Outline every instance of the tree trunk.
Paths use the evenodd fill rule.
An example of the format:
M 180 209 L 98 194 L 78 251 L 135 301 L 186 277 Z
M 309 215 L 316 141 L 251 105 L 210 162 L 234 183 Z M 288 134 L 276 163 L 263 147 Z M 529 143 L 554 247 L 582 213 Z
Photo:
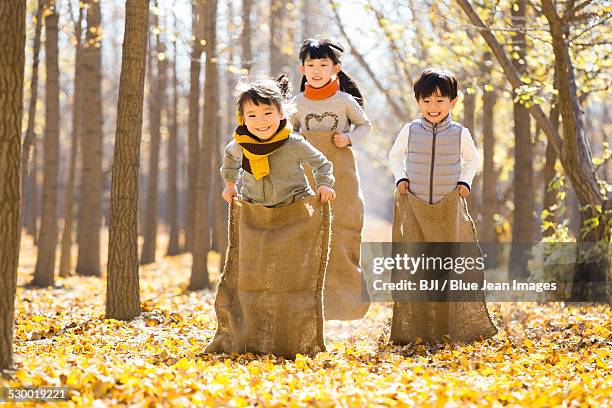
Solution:
M 464 102 L 464 112 L 463 125 L 468 128 L 477 147 L 479 143 L 476 133 L 475 121 L 476 117 L 476 94 L 472 93 L 466 92 Z M 470 212 L 475 221 L 480 219 L 480 208 L 479 204 L 480 200 L 480 174 L 477 174 L 474 178 L 471 187 L 471 192 L 467 199 Z
M 242 68 L 250 72 L 252 68 L 253 64 L 253 60 L 251 38 L 251 20 L 252 0 L 242 0 L 242 15 L 243 23 L 241 35 L 241 52 L 242 50 L 241 62 Z
M 64 223 L 61 241 L 61 250 L 59 270 L 60 277 L 66 277 L 70 275 L 71 265 L 71 255 L 73 224 L 73 214 L 75 189 L 76 163 L 78 151 L 78 143 L 80 139 L 82 98 L 81 67 L 82 52 L 81 48 L 82 20 L 84 8 L 79 6 L 79 13 L 75 33 L 77 43 L 75 46 L 75 63 L 74 86 L 73 104 L 72 127 L 72 134 L 70 150 L 68 183 L 65 194 Z
M 317 31 L 313 25 L 313 20 L 316 20 L 317 7 L 321 6 L 318 4 L 312 4 L 318 2 L 314 0 L 302 0 L 302 5 L 301 16 L 302 18 L 301 23 L 302 27 L 301 28 L 302 38 L 307 39 L 313 37 Z
M 210 211 L 211 174 L 213 170 L 213 150 L 215 145 L 214 138 L 218 136 L 215 131 L 216 127 L 218 106 L 218 70 L 216 58 L 216 22 L 217 0 L 207 0 L 205 10 L 206 65 L 205 67 L 206 79 L 204 91 L 204 98 L 203 137 L 201 149 L 198 176 L 194 238 L 193 259 L 189 290 L 195 290 L 211 288 L 207 263 L 207 258 L 210 247 L 211 230 Z
M 270 0 L 270 18 L 269 22 L 270 28 L 270 42 L 269 46 L 270 60 L 270 72 L 272 76 L 277 76 L 288 71 L 288 67 L 286 65 L 286 57 L 282 54 L 282 49 L 284 33 L 284 28 L 287 24 L 283 24 L 286 18 L 286 7 L 287 0 Z
M 228 226 L 227 222 L 228 218 L 228 207 L 226 202 L 222 199 L 221 194 L 223 187 L 223 181 L 218 173 L 213 172 L 214 182 L 213 184 L 214 188 L 212 195 L 214 211 L 214 229 L 216 237 L 216 246 L 215 250 L 220 253 L 220 258 L 219 271 L 222 271 L 225 260 L 226 253 L 228 242 Z M 221 168 L 222 157 L 220 149 L 222 144 L 220 138 L 216 137 L 213 162 L 216 169 Z
M 13 368 L 13 337 L 15 301 L 20 241 L 20 183 L 21 133 L 23 106 L 23 90 L 25 55 L 25 37 L 26 1 L 2 1 L 0 5 L 0 83 L 0 92 L 3 96 L 0 100 L 0 159 L 0 260 L 0 332 L 0 371 Z
M 27 202 L 24 209 L 26 212 L 25 216 L 26 228 L 27 233 L 31 236 L 35 245 L 37 245 L 37 240 L 38 236 L 37 231 L 37 225 L 39 202 L 39 195 L 37 179 L 38 173 L 38 159 L 40 148 L 40 142 L 34 138 L 32 146 L 32 156 L 29 164 L 30 168 L 28 172 L 28 177 L 26 190 Z
M 602 118 L 602 123 L 611 123 L 611 119 L 609 113 L 609 109 L 608 104 L 604 104 Z M 608 160 L 606 164 L 606 168 L 605 173 L 606 174 L 605 179 L 609 181 L 612 180 L 612 160 Z M 612 149 L 612 132 L 607 132 L 607 139 L 608 147 Z
M 546 161 L 544 171 L 543 209 L 549 211 L 549 215 L 542 221 L 557 223 L 556 211 L 551 210 L 551 207 L 557 202 L 556 195 L 557 192 L 550 188 L 550 184 L 553 180 L 556 174 L 555 166 L 557 159 L 557 155 L 555 150 L 550 142 L 548 142 L 546 148 Z M 559 126 L 559 114 L 560 116 L 558 95 L 555 95 L 554 98 L 549 116 L 554 128 L 558 130 Z M 554 228 L 547 228 L 542 231 L 543 237 L 549 236 L 554 232 Z M 555 71 L 554 83 L 556 84 L 555 88 L 558 88 L 558 75 Z
M 593 222 L 592 227 L 580 232 L 576 237 L 578 245 L 578 258 L 572 293 L 572 301 L 609 301 L 607 290 L 607 272 L 610 267 L 610 248 L 608 244 L 612 238 L 610 226 L 612 214 L 612 200 L 604 198 L 598 189 L 597 180 L 590 151 L 585 137 L 580 106 L 578 101 L 574 69 L 569 52 L 569 46 L 567 42 L 567 29 L 561 17 L 558 16 L 552 0 L 542 0 L 542 10 L 549 24 L 555 57 L 555 70 L 558 74 L 558 96 L 564 136 L 564 144 L 561 154 L 563 161 L 573 168 L 582 168 L 580 174 L 584 174 L 588 179 L 588 185 L 581 186 L 576 174 L 568 172 L 580 204 L 584 208 L 581 212 L 581 224 L 583 228 Z M 602 248 L 594 255 L 587 255 L 581 244 L 603 242 Z
M 569 225 L 568 227 L 570 235 L 575 236 L 577 241 L 581 239 L 579 238 L 581 225 L 582 224 L 580 210 L 580 204 L 575 191 L 570 187 L 572 186 L 567 186 L 566 189 L 565 204 L 567 211 L 567 216 L 569 219 Z
M 180 253 L 179 240 L 178 207 L 178 188 L 177 184 L 178 170 L 178 91 L 177 64 L 177 43 L 176 38 L 172 41 L 173 45 L 172 76 L 172 106 L 170 120 L 168 146 L 168 157 L 167 190 L 168 203 L 167 212 L 168 223 L 170 224 L 170 236 L 167 251 L 167 255 L 176 255 Z M 175 28 L 175 33 L 177 33 L 176 20 L 176 15 L 174 16 Z
M 129 320 L 140 314 L 137 218 L 138 206 L 138 184 L 140 149 L 142 127 L 144 82 L 146 59 L 149 5 L 148 0 L 127 0 L 125 25 L 117 116 L 117 125 L 114 156 L 112 172 L 107 283 L 106 306 L 106 317 L 123 320 Z
M 167 59 L 165 55 L 166 50 L 164 41 L 161 36 L 161 29 L 156 36 L 156 55 L 153 59 L 157 68 L 156 73 L 157 84 L 151 85 L 150 118 L 150 134 L 151 138 L 146 206 L 144 237 L 140 263 L 142 265 L 155 262 L 155 256 L 157 240 L 157 211 L 159 176 L 159 165 L 161 136 L 160 132 L 161 128 L 161 118 L 165 100 L 167 81 Z M 154 27 L 158 27 L 159 22 L 156 14 L 153 18 L 154 23 Z M 150 66 L 150 72 L 153 73 L 153 66 Z M 153 53 L 154 49 L 149 51 Z
M 144 112 L 148 121 L 148 126 L 146 127 L 145 136 L 141 144 L 141 152 L 140 159 L 141 163 L 150 163 L 151 149 L 151 139 L 153 122 L 151 117 L 152 107 L 154 100 L 153 94 L 156 94 L 156 82 L 154 79 L 154 74 L 156 65 L 154 62 L 154 55 L 152 51 L 155 47 L 154 41 L 155 37 L 149 32 L 148 39 L 148 47 L 145 78 L 145 97 L 147 101 L 148 112 Z M 144 165 L 139 168 L 139 199 L 138 226 L 139 236 L 144 237 L 147 223 L 146 222 L 147 191 L 149 184 L 149 176 L 148 169 Z M 153 16 L 149 13 L 149 30 L 151 30 Z M 141 260 L 143 247 L 141 247 L 140 252 Z
M 193 236 L 195 224 L 195 211 L 197 180 L 199 164 L 199 157 L 198 157 L 200 146 L 199 140 L 200 92 L 200 82 L 202 46 L 203 32 L 202 28 L 204 17 L 202 10 L 202 5 L 197 1 L 192 2 L 192 31 L 194 38 L 192 45 L 190 69 L 189 117 L 188 128 L 188 158 L 187 199 L 187 208 L 186 212 L 187 218 L 185 222 L 185 249 L 190 252 L 193 247 Z
M 214 166 L 212 174 L 213 178 L 213 190 L 212 194 L 213 204 L 214 223 L 213 236 L 213 246 L 215 250 L 220 253 L 220 258 L 219 271 L 222 271 L 225 260 L 228 234 L 227 226 L 228 216 L 228 207 L 226 202 L 222 199 L 221 194 L 224 183 L 218 171 L 221 166 L 224 148 L 227 135 L 232 134 L 235 125 L 234 114 L 236 109 L 232 90 L 236 87 L 236 77 L 230 72 L 226 72 L 226 86 L 228 90 L 226 106 L 228 111 L 226 125 L 221 132 L 216 132 L 215 143 L 214 156 L 213 160 Z M 235 54 L 233 48 L 229 48 L 228 60 L 233 64 Z M 228 4 L 228 20 L 232 21 L 234 11 L 232 6 Z M 232 39 L 233 35 L 230 25 L 228 34 Z M 218 120 L 216 126 L 219 130 L 222 129 Z
M 498 181 L 498 175 L 495 168 L 494 156 L 495 146 L 495 135 L 494 131 L 495 115 L 495 108 L 497 97 L 496 92 L 492 83 L 492 73 L 491 54 L 487 51 L 484 56 L 484 75 L 488 83 L 484 86 L 483 97 L 482 128 L 483 151 L 482 192 L 482 219 L 480 225 L 481 239 L 483 243 L 491 248 L 487 258 L 487 266 L 492 267 L 497 265 L 498 252 L 497 249 L 497 234 L 495 230 L 495 223 L 494 216 L 498 209 L 498 203 L 496 190 Z
M 39 65 L 40 59 L 39 57 L 41 45 L 41 35 L 45 0 L 39 0 L 38 2 L 33 50 L 32 75 L 30 87 L 31 95 L 28 108 L 28 120 L 26 134 L 24 138 L 23 145 L 21 163 L 21 178 L 22 192 L 26 191 L 29 174 L 28 173 L 28 164 L 34 143 L 35 139 L 35 130 L 36 106 L 38 98 Z M 27 212 L 24 211 L 25 199 L 22 203 L 22 213 L 24 217 L 24 225 L 27 225 Z M 28 195 L 34 199 L 36 195 Z M 27 205 L 32 205 L 29 201 Z M 35 237 L 35 227 L 33 234 Z
M 514 279 L 525 279 L 530 275 L 527 266 L 531 251 L 530 245 L 534 240 L 535 225 L 534 212 L 535 208 L 534 197 L 533 162 L 533 149 L 531 140 L 530 121 L 529 112 L 522 103 L 514 102 L 514 134 L 515 138 L 513 191 L 514 199 L 514 207 L 512 229 L 512 243 L 509 260 L 509 276 Z M 512 44 L 518 58 L 513 60 L 514 66 L 520 75 L 526 74 L 526 37 L 525 33 L 526 15 L 526 0 L 518 0 L 512 3 L 512 18 L 515 31 L 512 37 Z M 517 97 L 515 89 L 512 97 Z
M 58 221 L 57 216 L 58 201 L 59 137 L 59 123 L 60 119 L 59 104 L 59 72 L 58 49 L 58 11 L 55 6 L 51 6 L 45 20 L 46 42 L 45 40 L 46 72 L 45 111 L 46 119 L 44 143 L 44 165 L 43 204 L 36 265 L 32 285 L 43 287 L 54 285 L 54 273 L 58 232 Z
M 103 118 L 101 85 L 102 81 L 101 67 L 102 63 L 101 42 L 101 17 L 100 2 L 90 0 L 87 12 L 87 29 L 84 46 L 82 50 L 83 88 L 83 113 L 84 120 L 80 135 L 82 164 L 78 226 L 78 253 L 76 270 L 77 274 L 85 276 L 101 276 L 100 248 L 100 233 L 102 226 L 102 187 L 103 183 L 102 162 L 103 136 L 102 122 Z

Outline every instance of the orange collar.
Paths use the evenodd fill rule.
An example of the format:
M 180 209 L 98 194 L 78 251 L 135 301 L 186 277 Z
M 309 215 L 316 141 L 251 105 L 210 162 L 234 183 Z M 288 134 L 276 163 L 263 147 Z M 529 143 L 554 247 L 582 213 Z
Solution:
M 307 83 L 305 84 L 304 95 L 307 99 L 319 100 L 328 98 L 334 95 L 340 88 L 339 80 L 337 77 L 333 80 L 330 80 L 327 84 L 320 88 L 315 88 L 311 86 Z

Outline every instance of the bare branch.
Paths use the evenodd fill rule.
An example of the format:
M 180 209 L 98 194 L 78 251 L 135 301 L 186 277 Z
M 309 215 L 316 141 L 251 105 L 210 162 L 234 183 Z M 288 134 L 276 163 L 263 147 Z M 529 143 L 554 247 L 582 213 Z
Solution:
M 497 40 L 493 34 L 484 24 L 479 16 L 467 0 L 455 0 L 473 25 L 476 27 L 502 67 L 505 75 L 512 87 L 517 88 L 525 84 L 520 79 L 519 74 L 508 57 L 502 46 Z M 562 141 L 557 131 L 539 105 L 533 104 L 528 109 L 530 113 L 534 118 L 539 126 L 544 131 L 559 157 L 561 157 L 562 147 Z
M 612 14 L 610 14 L 598 22 L 594 23 L 593 25 L 589 26 L 580 32 L 572 36 L 567 40 L 570 42 L 578 38 L 579 38 L 588 32 L 601 25 L 605 24 L 608 20 L 612 19 Z
M 339 15 L 338 11 L 334 5 L 332 0 L 328 0 L 331 6 L 337 23 L 341 33 L 351 50 L 351 53 L 354 57 L 366 71 L 379 91 L 384 94 L 392 109 L 397 118 L 403 121 L 407 120 L 409 116 L 408 112 L 402 108 L 392 96 L 387 88 L 384 87 L 371 68 L 361 53 L 357 49 L 346 32 L 344 25 Z
M 573 6 L 573 1 L 572 3 L 572 7 L 568 7 L 565 12 L 563 16 L 564 23 L 565 22 L 567 22 L 573 19 L 581 10 L 585 8 L 593 2 L 593 0 L 586 0 L 576 6 Z

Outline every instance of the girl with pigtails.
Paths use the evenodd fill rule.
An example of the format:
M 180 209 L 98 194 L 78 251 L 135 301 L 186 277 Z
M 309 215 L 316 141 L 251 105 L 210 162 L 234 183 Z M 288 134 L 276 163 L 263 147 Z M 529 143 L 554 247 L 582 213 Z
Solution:
M 332 243 L 325 283 L 324 314 L 327 320 L 349 320 L 362 318 L 368 310 L 370 300 L 362 299 L 362 275 L 360 265 L 360 249 L 364 212 L 364 207 L 355 160 L 351 146 L 358 145 L 370 134 L 372 126 L 363 109 L 365 101 L 356 83 L 342 68 L 341 59 L 344 49 L 338 41 L 332 38 L 306 39 L 302 44 L 299 55 L 302 78 L 300 92 L 292 101 L 297 111 L 290 117 L 294 131 L 299 131 L 303 137 L 326 156 L 334 165 L 336 199 L 332 205 Z

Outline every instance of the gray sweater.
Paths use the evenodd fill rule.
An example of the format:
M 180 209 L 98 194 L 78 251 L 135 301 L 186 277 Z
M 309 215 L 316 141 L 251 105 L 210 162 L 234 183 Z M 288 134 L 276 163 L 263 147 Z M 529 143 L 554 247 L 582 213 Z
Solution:
M 364 111 L 354 98 L 350 94 L 339 91 L 329 98 L 318 100 L 307 99 L 302 92 L 295 96 L 292 100 L 298 111 L 292 115 L 290 119 L 294 131 L 336 131 L 340 133 L 346 133 L 351 140 L 351 144 L 358 143 L 371 132 L 372 126 Z M 355 126 L 351 132 L 351 125 Z
M 241 199 L 268 207 L 276 207 L 293 203 L 297 199 L 315 194 L 308 184 L 303 167 L 304 163 L 313 168 L 316 187 L 323 185 L 332 187 L 335 180 L 333 174 L 333 165 L 325 156 L 302 137 L 292 133 L 284 144 L 268 157 L 270 170 L 268 175 L 258 180 L 251 174 L 242 170 L 243 151 L 241 147 L 233 140 L 226 146 L 222 166 L 220 170 L 222 178 L 236 183 L 242 173 L 242 186 L 240 191 Z

